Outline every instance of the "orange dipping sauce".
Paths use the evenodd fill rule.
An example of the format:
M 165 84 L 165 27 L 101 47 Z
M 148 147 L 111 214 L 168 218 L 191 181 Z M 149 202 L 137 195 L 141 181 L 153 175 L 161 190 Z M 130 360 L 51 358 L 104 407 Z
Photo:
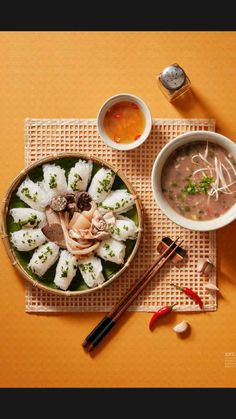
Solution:
M 144 113 L 136 103 L 129 101 L 122 101 L 115 104 L 109 108 L 105 115 L 103 122 L 104 128 L 108 136 L 114 141 L 118 143 L 130 143 L 135 141 L 139 139 L 143 132 L 145 127 L 145 120 Z

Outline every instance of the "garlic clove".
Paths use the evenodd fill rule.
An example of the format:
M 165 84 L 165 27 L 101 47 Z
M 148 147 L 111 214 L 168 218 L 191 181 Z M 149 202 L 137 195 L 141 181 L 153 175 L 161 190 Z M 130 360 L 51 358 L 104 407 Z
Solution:
M 214 266 L 210 259 L 209 258 L 207 259 L 199 259 L 198 263 L 197 264 L 197 272 L 198 272 L 204 275 L 208 275 L 212 270 Z
M 188 329 L 189 325 L 186 321 L 183 321 L 181 322 L 174 327 L 173 330 L 174 331 L 177 333 L 182 333 L 186 331 Z
M 219 291 L 219 289 L 215 284 L 209 283 L 205 285 L 205 289 L 207 290 L 214 291 Z

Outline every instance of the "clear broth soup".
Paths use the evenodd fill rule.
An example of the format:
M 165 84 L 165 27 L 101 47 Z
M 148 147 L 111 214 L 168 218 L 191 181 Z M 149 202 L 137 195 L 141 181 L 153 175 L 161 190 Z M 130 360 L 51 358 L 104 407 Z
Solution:
M 163 168 L 161 176 L 161 184 L 163 193 L 170 206 L 177 212 L 189 219 L 203 221 L 213 219 L 222 215 L 236 203 L 236 163 L 231 154 L 221 147 L 215 144 L 206 142 L 194 142 L 183 146 L 176 150 L 167 160 Z

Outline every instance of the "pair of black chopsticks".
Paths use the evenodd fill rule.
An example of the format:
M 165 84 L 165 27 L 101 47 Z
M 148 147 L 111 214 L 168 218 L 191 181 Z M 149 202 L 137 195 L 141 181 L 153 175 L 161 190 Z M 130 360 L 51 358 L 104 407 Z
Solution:
M 151 266 L 145 271 L 141 277 L 128 291 L 121 299 L 118 303 L 99 323 L 91 332 L 84 341 L 82 345 L 87 352 L 91 352 L 102 340 L 114 326 L 118 320 L 127 309 L 146 286 L 162 267 L 174 254 L 180 247 L 183 241 L 179 241 L 179 237 L 174 241 L 171 240 L 171 243 L 162 254 L 158 256 Z

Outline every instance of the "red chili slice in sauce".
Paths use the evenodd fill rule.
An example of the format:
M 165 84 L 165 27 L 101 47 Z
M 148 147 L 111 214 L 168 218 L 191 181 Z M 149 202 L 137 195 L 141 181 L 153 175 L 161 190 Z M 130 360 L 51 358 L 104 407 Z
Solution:
M 140 133 L 138 136 L 137 134 L 134 138 L 134 140 L 138 140 L 141 136 Z
M 137 109 L 139 109 L 139 106 L 135 103 L 133 103 L 131 104 L 132 108 Z
M 122 113 L 118 113 L 114 114 L 114 116 L 115 119 L 120 119 L 122 115 L 120 114 Z
M 121 139 L 119 136 L 115 135 L 114 137 L 114 141 L 118 143 L 122 140 Z

